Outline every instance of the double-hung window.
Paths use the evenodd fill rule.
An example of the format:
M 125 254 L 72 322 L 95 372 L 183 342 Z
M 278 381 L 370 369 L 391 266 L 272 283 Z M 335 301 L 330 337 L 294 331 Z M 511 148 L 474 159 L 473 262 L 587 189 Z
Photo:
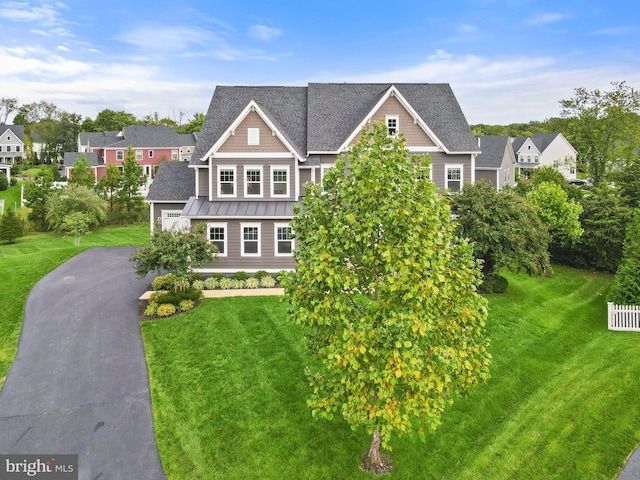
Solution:
M 218 193 L 220 197 L 236 197 L 236 166 L 218 166 Z
M 218 255 L 222 257 L 227 257 L 227 223 L 207 223 L 208 233 L 208 240 L 216 246 L 218 251 Z
M 389 136 L 394 136 L 398 134 L 399 121 L 399 117 L 396 115 L 388 115 L 384 118 L 386 119 L 386 124 Z
M 135 153 L 135 157 L 136 161 L 142 161 L 143 159 L 143 151 L 141 150 L 136 150 Z
M 289 166 L 272 166 L 271 169 L 271 195 L 274 197 L 289 197 Z
M 274 224 L 275 240 L 275 256 L 292 256 L 294 247 L 294 240 L 292 230 L 288 224 L 283 223 L 281 224 L 278 223 Z
M 446 165 L 446 171 L 445 188 L 450 192 L 460 192 L 462 188 L 463 169 L 462 165 Z
M 260 237 L 261 223 L 243 223 L 241 226 L 241 256 L 261 256 L 261 251 Z
M 124 151 L 122 150 L 117 150 L 116 153 L 116 160 L 120 161 L 124 160 Z
M 262 197 L 262 167 L 249 167 L 245 166 L 245 197 Z
M 179 155 L 178 150 L 172 150 L 172 159 L 173 161 L 177 161 L 179 159 Z

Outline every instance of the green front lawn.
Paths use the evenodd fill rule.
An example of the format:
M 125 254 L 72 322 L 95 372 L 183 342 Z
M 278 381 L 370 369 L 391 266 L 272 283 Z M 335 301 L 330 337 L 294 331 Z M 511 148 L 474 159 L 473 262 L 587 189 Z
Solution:
M 640 439 L 640 334 L 607 331 L 605 295 L 612 277 L 556 266 L 556 278 L 546 279 L 509 275 L 511 286 L 506 294 L 489 296 L 490 314 L 488 325 L 493 361 L 489 383 L 476 389 L 469 397 L 460 399 L 444 414 L 442 426 L 423 443 L 413 438 L 397 438 L 392 442 L 394 470 L 390 478 L 417 479 L 612 479 Z M 191 312 L 169 319 L 143 323 L 142 328 L 149 366 L 156 434 L 163 464 L 169 479 L 316 479 L 371 478 L 358 469 L 360 455 L 368 448 L 369 438 L 363 431 L 352 431 L 342 420 L 314 421 L 305 403 L 308 392 L 303 370 L 308 357 L 300 344 L 300 328 L 288 322 L 285 305 L 277 297 L 210 299 Z
M 147 241 L 149 236 L 149 226 L 145 223 L 136 226 L 103 228 L 84 236 L 79 247 L 75 247 L 73 237 L 66 237 L 56 234 L 38 233 L 19 238 L 15 244 L 0 244 L 0 317 L 0 389 L 15 355 L 23 319 L 24 307 L 28 293 L 36 282 L 45 275 L 70 258 L 88 248 L 102 246 L 121 246 L 140 245 Z

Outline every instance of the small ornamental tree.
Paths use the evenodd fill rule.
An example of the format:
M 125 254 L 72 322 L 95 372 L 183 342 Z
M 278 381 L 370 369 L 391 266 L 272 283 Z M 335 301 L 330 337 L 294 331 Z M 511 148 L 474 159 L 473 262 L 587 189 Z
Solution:
M 465 185 L 462 193 L 452 198 L 452 208 L 458 216 L 458 232 L 461 237 L 469 239 L 474 245 L 474 255 L 482 261 L 483 283 L 482 288 L 484 292 L 491 293 L 495 291 L 500 270 L 504 268 L 514 271 L 523 269 L 530 275 L 552 274 L 548 250 L 550 239 L 547 228 L 542 222 L 535 207 L 524 198 L 511 191 L 506 190 L 498 192 L 487 182 L 482 181 L 472 185 Z
M 104 202 L 94 190 L 85 186 L 71 184 L 67 188 L 54 191 L 49 197 L 46 202 L 46 219 L 48 226 L 51 230 L 63 232 L 66 231 L 62 227 L 67 216 L 73 213 L 81 213 L 83 214 L 89 228 L 98 226 L 106 219 L 106 213 Z
M 635 305 L 640 306 L 640 208 L 635 210 L 633 219 L 628 226 L 623 251 L 623 257 L 617 271 L 611 288 L 609 294 L 609 300 L 620 305 Z
M 380 447 L 390 448 L 391 435 L 435 429 L 440 424 L 440 417 L 455 395 L 488 378 L 489 356 L 483 330 L 487 312 L 485 299 L 476 292 L 480 276 L 470 245 L 455 237 L 447 201 L 428 178 L 429 160 L 423 157 L 408 157 L 404 140 L 389 136 L 382 123 L 373 126 L 325 176 L 323 186 L 310 184 L 291 224 L 298 242 L 295 254 L 296 270 L 282 279 L 291 307 L 292 319 L 306 327 L 306 344 L 320 362 L 306 369 L 312 391 L 308 403 L 314 417 L 330 419 L 340 415 L 354 428 L 363 428 L 373 436 L 362 467 L 379 473 L 391 467 L 381 456 Z
M 87 213 L 79 212 L 73 212 L 65 216 L 59 228 L 61 231 L 74 237 L 74 245 L 79 247 L 80 243 L 81 237 L 89 232 L 91 225 L 91 217 Z
M 11 209 L 7 209 L 4 215 L 0 216 L 0 241 L 7 243 L 14 243 L 15 239 L 24 236 L 24 223 L 22 219 L 16 215 L 16 213 Z
M 136 264 L 135 268 L 137 275 L 141 278 L 153 271 L 160 273 L 164 270 L 173 274 L 176 280 L 174 287 L 175 291 L 185 288 L 188 283 L 188 276 L 195 269 L 207 262 L 216 259 L 217 250 L 214 244 L 209 242 L 205 236 L 205 224 L 199 224 L 184 232 L 175 230 L 155 231 L 148 242 L 137 250 L 132 259 Z

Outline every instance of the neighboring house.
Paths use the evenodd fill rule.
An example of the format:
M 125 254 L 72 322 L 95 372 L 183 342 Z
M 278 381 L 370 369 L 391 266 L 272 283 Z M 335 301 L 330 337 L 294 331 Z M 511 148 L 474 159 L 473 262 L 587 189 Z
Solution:
M 515 157 L 510 138 L 507 136 L 476 136 L 481 153 L 476 157 L 475 170 L 475 181 L 485 180 L 492 184 L 499 191 L 505 186 L 515 186 Z
M 151 211 L 151 231 L 157 225 L 164 229 L 202 223 L 206 224 L 208 239 L 218 247 L 220 260 L 201 269 L 205 273 L 265 270 L 272 273 L 294 267 L 292 254 L 295 244 L 289 224 L 293 217 L 293 207 L 304 195 L 304 186 L 306 182 L 320 183 L 327 169 L 358 140 L 361 131 L 379 120 L 384 120 L 391 134 L 404 134 L 409 154 L 430 154 L 432 161 L 430 177 L 443 191 L 459 192 L 464 183 L 475 183 L 475 158 L 480 151 L 449 84 L 312 84 L 305 87 L 216 87 L 189 166 L 191 177 L 183 166 L 162 164 L 147 196 Z
M 520 178 L 530 178 L 532 170 L 540 166 L 547 166 L 552 167 L 560 171 L 567 180 L 571 180 L 576 179 L 576 167 L 577 151 L 561 133 L 551 133 L 547 134 L 537 134 L 531 137 L 517 137 L 513 139 L 512 144 L 513 149 L 516 156 L 517 167 Z
M 164 161 L 190 161 L 196 142 L 195 134 L 177 134 L 174 128 L 161 125 L 134 125 L 125 128 L 119 132 L 110 131 L 104 132 L 81 132 L 78 136 L 78 152 L 95 153 L 100 164 L 97 169 L 97 180 L 101 178 L 109 164 L 114 164 L 121 167 L 126 155 L 129 146 L 133 147 L 135 154 L 135 158 L 143 168 L 143 173 L 149 179 L 153 179 L 159 164 Z
M 95 152 L 65 152 L 63 160 L 64 176 L 71 179 L 71 171 L 74 166 L 79 159 L 84 155 L 88 163 L 93 170 L 95 182 L 99 181 L 98 180 L 98 170 L 102 165 Z
M 28 136 L 30 140 L 30 145 L 26 143 L 25 147 L 27 150 L 27 157 L 35 158 L 39 160 L 42 158 L 42 153 L 45 147 L 44 143 L 42 142 L 39 134 L 35 132 L 30 132 Z M 30 148 L 30 153 L 28 152 Z
M 0 124 L 0 174 L 4 173 L 8 181 L 10 181 L 10 172 L 15 161 L 21 161 L 24 157 L 24 125 L 10 125 Z

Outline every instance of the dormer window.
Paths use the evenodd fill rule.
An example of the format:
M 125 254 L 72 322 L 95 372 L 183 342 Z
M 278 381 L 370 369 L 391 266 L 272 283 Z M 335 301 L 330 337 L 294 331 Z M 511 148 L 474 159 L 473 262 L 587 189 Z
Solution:
M 260 129 L 258 128 L 249 128 L 247 129 L 248 139 L 248 145 L 259 145 L 260 143 Z
M 399 117 L 397 116 L 388 115 L 384 118 L 386 118 L 386 124 L 389 136 L 394 136 L 398 134 L 399 122 Z

